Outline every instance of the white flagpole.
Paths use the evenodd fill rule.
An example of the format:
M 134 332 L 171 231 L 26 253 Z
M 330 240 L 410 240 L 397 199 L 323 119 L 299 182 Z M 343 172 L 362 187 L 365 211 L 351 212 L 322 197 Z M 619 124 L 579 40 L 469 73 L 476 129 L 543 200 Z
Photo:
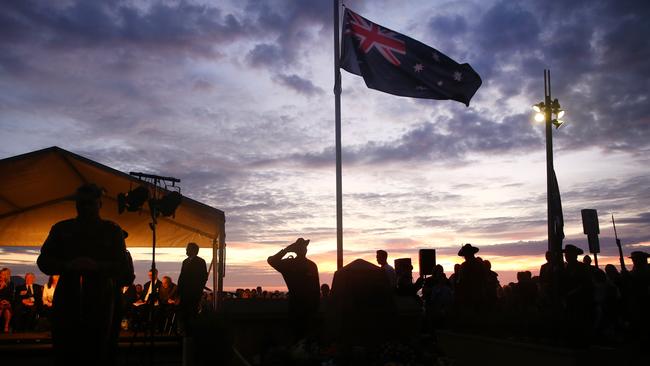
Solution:
M 342 172 L 341 149 L 341 104 L 340 100 L 341 94 L 340 52 L 339 27 L 339 0 L 333 0 L 334 10 L 334 77 L 335 81 L 334 85 L 335 103 L 336 156 L 336 194 L 337 216 L 337 270 L 343 267 L 343 240 L 342 217 Z

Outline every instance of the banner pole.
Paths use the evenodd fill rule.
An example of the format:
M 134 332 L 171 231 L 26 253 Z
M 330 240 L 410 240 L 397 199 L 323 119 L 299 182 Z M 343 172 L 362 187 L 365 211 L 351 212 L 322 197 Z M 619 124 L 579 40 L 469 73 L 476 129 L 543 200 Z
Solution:
M 339 0 L 333 0 L 334 36 L 334 77 L 335 81 L 334 85 L 335 103 L 336 156 L 336 202 L 337 224 L 337 270 L 343 267 L 343 240 L 342 217 L 342 177 L 341 144 L 341 100 L 340 102 L 341 93 L 340 53 L 339 27 Z

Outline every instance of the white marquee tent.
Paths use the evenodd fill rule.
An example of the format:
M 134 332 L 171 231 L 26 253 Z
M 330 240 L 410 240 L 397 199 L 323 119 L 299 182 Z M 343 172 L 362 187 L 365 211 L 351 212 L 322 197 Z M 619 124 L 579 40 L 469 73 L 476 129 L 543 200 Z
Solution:
M 126 212 L 118 215 L 117 194 L 126 192 L 142 183 L 130 175 L 57 147 L 56 146 L 0 160 L 0 246 L 16 246 L 41 247 L 52 225 L 56 222 L 76 216 L 75 204 L 70 197 L 82 183 L 94 183 L 106 189 L 101 212 L 102 217 L 117 223 L 128 232 L 127 247 L 150 247 L 152 243 L 152 233 L 149 227 L 151 219 L 147 206 L 140 212 Z M 194 242 L 204 248 L 212 248 L 215 268 L 214 288 L 221 292 L 223 285 L 225 250 L 225 217 L 224 212 L 184 196 L 173 217 L 159 217 L 156 233 L 156 247 L 185 247 L 188 242 Z

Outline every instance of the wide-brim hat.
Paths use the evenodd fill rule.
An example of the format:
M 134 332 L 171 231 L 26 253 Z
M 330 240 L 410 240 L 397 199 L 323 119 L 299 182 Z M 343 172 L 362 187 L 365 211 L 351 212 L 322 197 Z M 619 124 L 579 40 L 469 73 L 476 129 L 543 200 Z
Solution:
M 635 259 L 634 258 L 646 259 L 650 257 L 650 254 L 647 253 L 642 251 L 632 251 L 631 253 L 629 258 Z
M 468 243 L 462 246 L 458 253 L 458 256 L 462 256 L 474 254 L 478 252 L 479 252 L 479 248 L 475 247 Z
M 580 255 L 584 253 L 584 251 L 576 246 L 568 243 L 562 251 L 563 253 L 567 253 L 571 254 Z

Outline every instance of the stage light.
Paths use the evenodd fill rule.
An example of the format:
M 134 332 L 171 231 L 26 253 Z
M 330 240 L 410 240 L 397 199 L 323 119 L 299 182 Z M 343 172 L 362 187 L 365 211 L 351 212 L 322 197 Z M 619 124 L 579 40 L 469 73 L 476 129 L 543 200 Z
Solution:
M 565 111 L 563 110 L 559 110 L 557 114 L 557 118 L 560 119 L 565 115 Z
M 128 192 L 128 194 L 121 193 L 117 195 L 118 203 L 118 213 L 121 214 L 126 210 L 130 212 L 134 212 L 140 210 L 144 204 L 149 198 L 149 191 L 145 186 L 140 186 Z
M 545 115 L 543 113 L 539 112 L 537 114 L 536 112 L 534 119 L 538 122 L 543 122 L 545 119 Z
M 163 198 L 154 200 L 153 198 L 149 204 L 156 208 L 159 213 L 166 217 L 173 216 L 175 213 L 175 211 L 182 201 L 182 197 L 180 192 L 174 191 L 164 196 Z

